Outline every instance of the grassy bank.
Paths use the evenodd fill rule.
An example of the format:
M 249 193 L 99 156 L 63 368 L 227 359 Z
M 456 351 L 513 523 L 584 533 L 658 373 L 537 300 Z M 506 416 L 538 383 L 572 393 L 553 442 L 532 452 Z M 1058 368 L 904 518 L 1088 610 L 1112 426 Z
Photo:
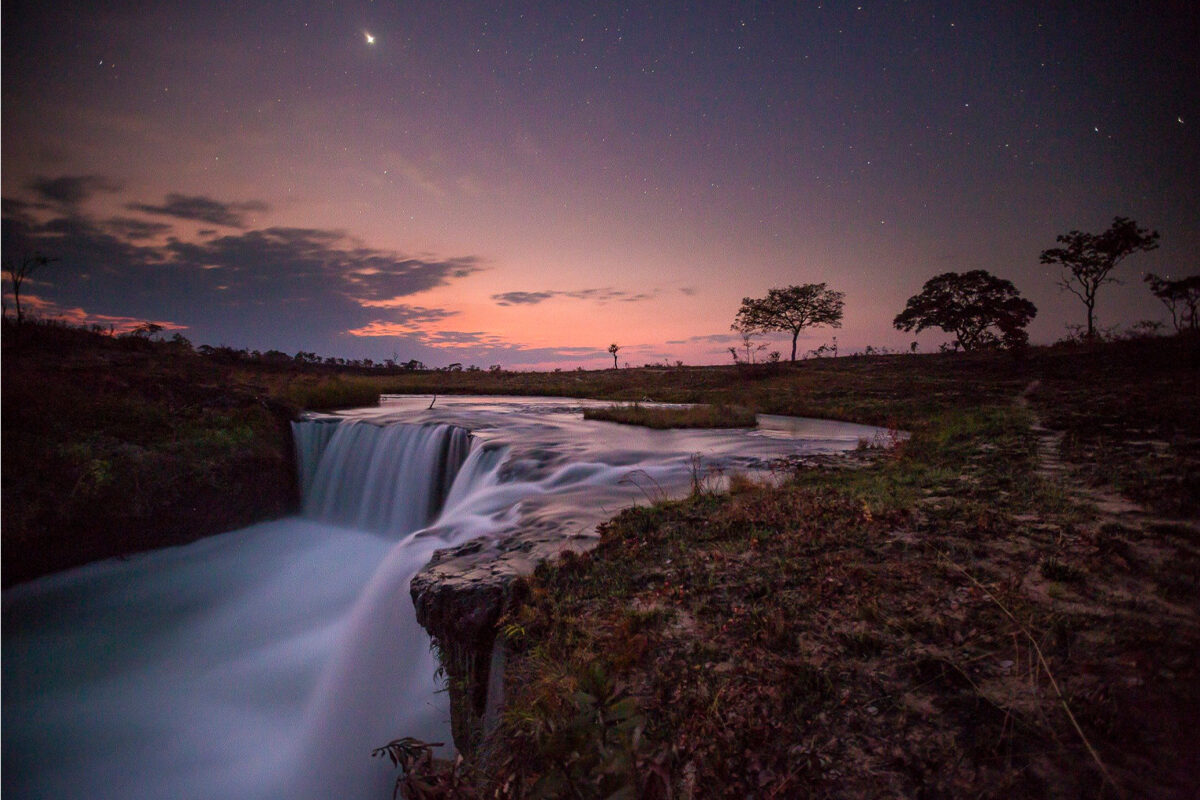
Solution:
M 605 408 L 588 408 L 583 411 L 584 419 L 616 422 L 624 424 L 657 429 L 686 428 L 748 428 L 757 425 L 757 415 L 751 410 L 739 407 L 703 404 L 679 408 L 647 406 L 636 403 L 629 405 L 616 405 Z
M 262 383 L 184 349 L 137 339 L 122 340 L 67 328 L 26 324 L 19 346 L 6 325 L 3 358 L 3 579 L 5 585 L 97 559 L 184 542 L 288 512 L 296 501 L 288 424 L 292 409 L 269 394 Z
M 902 420 L 913 438 L 861 470 L 799 469 L 778 487 L 734 480 L 732 494 L 697 493 L 685 500 L 628 510 L 603 527 L 598 549 L 539 569 L 528 585 L 528 600 L 499 625 L 507 649 L 505 713 L 464 797 L 575 797 L 1194 797 L 1200 789 L 1200 748 L 1193 733 L 1200 718 L 1200 529 L 1194 513 L 1197 419 L 1188 410 L 1200 396 L 1196 345 L 1178 340 L 1032 352 L 1022 363 L 1004 359 L 846 361 L 840 375 L 807 365 L 747 379 L 737 400 L 794 413 Z M 1139 497 L 1142 509 L 1105 510 L 1112 484 Z M 1053 429 L 1039 434 L 1031 426 L 1037 417 Z

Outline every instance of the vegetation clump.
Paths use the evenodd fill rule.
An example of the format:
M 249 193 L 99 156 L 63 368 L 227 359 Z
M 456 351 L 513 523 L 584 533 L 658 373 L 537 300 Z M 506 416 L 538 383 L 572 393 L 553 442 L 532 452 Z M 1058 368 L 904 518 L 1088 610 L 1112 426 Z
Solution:
M 657 429 L 684 428 L 747 428 L 757 426 L 757 416 L 752 410 L 737 406 L 700 404 L 683 407 L 652 406 L 634 403 L 630 405 L 615 405 L 603 408 L 588 408 L 583 411 L 584 419 L 606 421 Z

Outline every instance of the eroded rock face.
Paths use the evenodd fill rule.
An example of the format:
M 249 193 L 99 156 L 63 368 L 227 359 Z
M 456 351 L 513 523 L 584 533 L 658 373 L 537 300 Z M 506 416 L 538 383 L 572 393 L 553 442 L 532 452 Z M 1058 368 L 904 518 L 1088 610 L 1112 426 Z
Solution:
M 489 698 L 488 691 L 496 644 L 498 620 L 525 596 L 524 577 L 530 575 L 540 562 L 552 560 L 565 551 L 585 552 L 599 542 L 596 534 L 568 537 L 540 531 L 518 533 L 500 540 L 478 540 L 436 552 L 430 562 L 415 575 L 409 587 L 418 621 L 431 636 L 449 680 L 452 731 L 456 748 L 463 754 L 473 753 L 485 734 L 485 717 L 489 704 L 497 706 L 501 698 Z

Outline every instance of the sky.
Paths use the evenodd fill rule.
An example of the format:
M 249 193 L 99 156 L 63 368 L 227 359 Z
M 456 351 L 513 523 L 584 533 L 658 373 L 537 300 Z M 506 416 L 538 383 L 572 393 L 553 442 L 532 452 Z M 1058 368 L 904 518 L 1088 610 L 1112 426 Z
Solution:
M 931 350 L 952 337 L 934 329 L 916 336 L 893 329 L 892 319 L 938 273 L 984 269 L 1011 282 L 1040 309 L 1029 330 L 1033 343 L 1051 343 L 1085 320 L 1084 308 L 1038 255 L 1071 229 L 1100 233 L 1119 215 L 1160 232 L 1160 249 L 1130 257 L 1099 295 L 1101 327 L 1170 318 L 1142 281 L 1144 271 L 1176 278 L 1200 272 L 1200 8 L 1191 0 L 1168 2 L 588 2 L 195 2 L 6 0 L 1 13 L 3 258 L 39 252 L 56 259 L 22 286 L 23 305 L 32 312 L 122 330 L 148 320 L 199 343 L 344 357 L 533 369 L 605 367 L 614 342 L 622 363 L 730 363 L 731 325 L 743 297 L 763 297 L 771 287 L 823 282 L 846 295 L 843 326 L 802 332 L 801 354 L 838 339 L 840 353 L 874 347 Z M 789 335 L 768 343 L 788 356 Z

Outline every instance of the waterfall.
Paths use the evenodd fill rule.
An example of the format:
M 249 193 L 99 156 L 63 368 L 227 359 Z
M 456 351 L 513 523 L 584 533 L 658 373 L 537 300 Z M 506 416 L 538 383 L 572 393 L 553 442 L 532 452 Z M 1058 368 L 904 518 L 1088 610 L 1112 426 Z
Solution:
M 98 562 L 7 589 L 3 592 L 2 730 L 4 798 L 255 800 L 364 800 L 389 796 L 396 773 L 386 761 L 370 758 L 370 750 L 400 736 L 450 742 L 448 701 L 435 675 L 438 666 L 408 596 L 411 578 L 437 549 L 515 531 L 541 537 L 590 536 L 597 523 L 652 492 L 684 493 L 692 478 L 695 452 L 731 469 L 796 451 L 799 440 L 740 431 L 646 431 L 584 421 L 578 413 L 556 413 L 554 404 L 463 400 L 401 409 L 365 409 L 350 416 L 299 421 L 293 428 L 305 514 L 122 559 Z M 876 430 L 824 423 L 804 434 L 809 448 L 848 449 Z
M 408 589 L 413 574 L 445 543 L 481 530 L 474 524 L 448 524 L 436 536 L 411 535 L 444 518 L 443 506 L 449 498 L 460 504 L 475 492 L 474 487 L 491 483 L 504 448 L 474 447 L 468 430 L 447 424 L 377 424 L 346 419 L 327 436 L 328 422 L 296 423 L 297 451 L 318 459 L 317 465 L 302 464 L 299 469 L 313 473 L 309 493 L 303 498 L 306 517 L 400 539 L 388 551 L 346 615 L 331 657 L 318 678 L 293 745 L 283 756 L 278 771 L 287 775 L 285 796 L 302 800 L 379 795 L 379 771 L 364 768 L 363 754 L 401 734 L 423 736 L 449 743 L 448 709 L 432 700 L 441 690 L 427 634 L 417 624 Z
M 307 497 L 310 493 L 322 455 L 330 440 L 339 427 L 340 418 L 321 418 L 291 423 L 296 455 L 296 463 L 301 497 Z
M 415 425 L 407 424 L 378 425 L 368 422 L 349 420 L 333 425 L 326 421 L 308 421 L 293 423 L 306 516 L 337 525 L 396 536 L 407 534 L 429 523 L 440 510 L 470 449 L 470 433 L 461 427 L 442 424 Z
M 400 734 L 450 742 L 448 711 L 427 634 L 416 624 L 408 583 L 437 547 L 483 530 L 473 515 L 432 535 L 412 536 L 434 521 L 450 496 L 460 503 L 473 493 L 468 483 L 493 481 L 499 450 L 476 446 L 465 427 L 445 424 L 389 424 L 332 419 L 293 423 L 298 479 L 304 492 L 304 518 L 293 517 L 122 560 L 100 562 L 5 591 L 3 627 L 3 796 L 107 799 L 188 797 L 308 800 L 389 797 L 395 770 L 369 752 Z

